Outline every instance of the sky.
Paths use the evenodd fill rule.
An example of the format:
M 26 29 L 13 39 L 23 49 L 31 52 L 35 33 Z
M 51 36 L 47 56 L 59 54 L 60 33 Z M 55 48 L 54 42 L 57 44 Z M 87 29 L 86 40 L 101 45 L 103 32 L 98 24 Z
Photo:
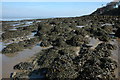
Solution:
M 3 2 L 110 2 L 114 0 L 112 0 L 0 0 Z M 117 1 L 119 0 L 115 0 L 113 1 Z
M 105 6 L 106 2 L 3 2 L 2 5 L 2 17 L 5 18 L 14 18 L 18 17 L 17 18 L 21 17 L 26 18 L 30 18 L 37 17 L 35 18 L 46 17 L 61 17 L 68 16 L 66 17 L 77 16 L 86 15 L 91 13 L 96 10 L 96 9 L 101 7 L 103 3 Z
M 109 0 L 99 0 L 99 3 L 98 0 L 95 3 L 95 0 L 89 0 L 89 2 L 86 1 L 88 0 L 74 0 L 74 2 L 66 0 L 63 1 L 65 2 L 60 2 L 64 0 L 59 1 L 61 0 L 56 0 L 56 2 L 52 2 L 55 0 L 44 0 L 44 3 L 43 0 L 34 0 L 34 3 L 33 0 L 28 0 L 30 1 L 24 0 L 2 0 L 2 4 L 1 2 L 0 5 L 2 8 L 2 10 L 0 10 L 0 13 L 2 13 L 2 18 L 37 18 L 54 17 L 68 17 L 79 16 L 86 15 L 90 14 L 98 8 L 102 7 L 102 6 L 107 4 L 107 3 L 111 1 Z

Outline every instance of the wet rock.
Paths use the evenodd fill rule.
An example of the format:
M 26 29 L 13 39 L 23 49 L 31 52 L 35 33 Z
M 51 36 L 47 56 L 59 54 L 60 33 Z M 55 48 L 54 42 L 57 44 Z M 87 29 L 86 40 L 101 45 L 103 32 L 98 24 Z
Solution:
M 43 51 L 39 53 L 40 55 L 37 60 L 38 65 L 42 68 L 49 67 L 52 63 L 55 58 L 59 55 L 58 52 L 59 51 L 53 48 L 51 48 L 47 50 L 43 50 Z M 42 54 L 42 55 L 41 56 L 41 54 Z
M 105 41 L 106 42 L 110 40 L 110 37 L 107 35 L 103 35 L 105 36 L 100 36 L 98 39 L 101 41 Z
M 73 64 L 71 58 L 66 55 L 64 55 L 62 56 L 54 59 L 54 60 L 52 64 L 48 70 L 48 73 L 46 75 L 47 78 L 52 79 L 56 79 L 54 78 L 61 79 L 70 79 L 68 78 L 73 79 L 75 79 L 77 77 L 78 73 L 79 72 L 75 71 L 76 68 Z
M 84 36 L 78 35 L 74 36 L 68 41 L 68 45 L 69 44 L 73 46 L 80 46 L 85 43 L 88 43 L 90 41 L 88 39 L 83 37 Z
M 115 35 L 120 38 L 120 28 L 116 31 Z
M 100 59 L 101 63 L 100 67 L 103 69 L 103 68 L 107 70 L 107 69 L 112 72 L 113 71 L 117 68 L 117 63 L 109 58 L 102 58 Z
M 87 31 L 86 31 L 83 29 L 78 29 L 74 31 L 76 32 L 75 33 L 78 35 L 86 36 L 87 35 Z
M 40 45 L 42 47 L 49 47 L 50 45 L 50 43 L 46 40 L 45 40 L 41 42 Z
M 14 66 L 14 69 L 17 70 L 32 70 L 33 68 L 33 67 L 32 63 L 24 62 L 22 62 Z
M 29 48 L 36 43 L 40 41 L 39 40 L 38 38 L 32 38 L 30 39 L 21 41 L 17 43 L 12 43 L 8 45 L 7 44 L 7 48 L 6 46 L 2 51 L 3 54 L 14 53 L 15 53 L 22 50 L 26 48 Z
M 37 80 L 35 79 L 39 80 L 37 79 L 42 80 L 46 80 L 45 75 L 48 69 L 47 68 L 43 68 L 41 69 L 36 69 L 28 74 L 28 75 L 30 79 L 30 80 L 34 80 L 32 79 Z
M 77 52 L 76 54 L 77 49 L 73 47 L 65 47 L 67 48 L 59 49 L 58 54 L 63 55 L 67 55 L 73 59 L 77 56 Z M 79 52 L 79 51 L 78 50 L 78 52 Z
M 53 46 L 63 47 L 67 46 L 66 45 L 65 39 L 60 37 L 61 38 L 59 38 L 52 42 Z
M 28 31 L 22 31 L 19 30 L 15 31 L 6 31 L 6 32 L 1 35 L 3 36 L 1 36 L 3 40 L 7 40 L 8 39 L 20 37 L 28 35 L 30 32 Z
M 14 53 L 18 51 L 22 50 L 22 46 L 21 48 L 17 43 L 12 43 L 14 44 L 10 44 L 2 50 L 2 53 L 5 54 L 10 53 Z
M 114 50 L 116 49 L 116 46 L 108 43 L 102 43 L 100 44 L 95 48 L 98 49 L 102 48 L 102 50 L 107 50 L 105 49 Z
M 69 18 L 63 18 L 47 19 L 42 22 L 37 24 L 38 29 L 37 34 L 41 40 L 42 41 L 41 46 L 45 47 L 49 45 L 51 45 L 54 47 L 44 50 L 37 55 L 35 61 L 33 61 L 34 65 L 37 66 L 38 69 L 34 69 L 33 71 L 28 71 L 27 77 L 28 75 L 30 79 L 31 78 L 37 74 L 37 77 L 40 77 L 40 74 L 43 73 L 45 78 L 50 79 L 55 79 L 55 78 L 63 80 L 63 79 L 90 80 L 116 80 L 116 75 L 115 77 L 114 71 L 117 67 L 117 63 L 110 58 L 109 58 L 111 55 L 111 50 L 115 50 L 115 46 L 108 43 L 109 39 L 110 41 L 109 35 L 111 31 L 111 28 L 109 28 L 106 26 L 101 26 L 102 24 L 109 23 L 113 24 L 115 22 L 116 24 L 120 24 L 119 23 L 118 19 L 117 21 L 111 16 L 81 16 L 83 17 Z M 90 46 L 86 46 L 87 43 L 89 43 L 89 37 L 85 37 L 86 35 L 95 37 L 96 38 L 97 38 L 104 42 L 100 44 L 93 50 L 88 47 Z M 87 26 L 83 28 L 77 28 L 76 26 L 78 25 L 83 25 Z M 43 72 L 44 68 L 46 70 L 47 68 L 47 71 Z M 25 42 L 24 44 L 28 43 L 31 44 L 29 42 Z M 22 77 L 24 75 L 17 75 Z M 77 47 L 79 47 L 79 50 L 77 50 Z M 113 26 L 116 28 L 118 27 Z M 77 56 L 76 54 L 77 51 Z

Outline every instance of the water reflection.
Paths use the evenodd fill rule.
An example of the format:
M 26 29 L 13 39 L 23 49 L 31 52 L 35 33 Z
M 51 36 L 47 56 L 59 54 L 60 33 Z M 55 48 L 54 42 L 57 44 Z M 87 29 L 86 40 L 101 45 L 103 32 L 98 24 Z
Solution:
M 13 66 L 19 63 L 20 62 L 24 62 L 28 60 L 29 58 L 30 60 L 30 57 L 34 56 L 34 55 L 42 50 L 42 48 L 38 45 L 39 43 L 35 45 L 30 49 L 24 49 L 23 51 L 12 54 L 4 54 L 0 53 L 1 58 L 0 56 L 1 61 L 0 59 L 2 65 L 0 65 L 0 67 L 3 71 L 0 70 L 2 73 L 2 78 L 9 78 L 11 73 L 14 72 Z M 11 24 L 13 27 L 9 30 L 17 30 L 17 28 L 21 27 L 25 27 L 33 24 L 33 21 L 27 21 L 23 22 L 12 22 L 8 24 Z M 13 42 L 9 42 L 5 43 L 4 42 L 0 42 L 0 52 L 1 52 L 3 48 L 4 48 L 8 45 L 12 43 L 16 43 L 14 40 Z M 28 38 L 31 39 L 29 38 L 34 38 L 35 33 L 36 35 L 36 30 L 34 33 L 33 31 L 30 35 L 26 36 L 27 40 Z M 2 31 L 1 34 L 3 33 Z M 17 42 L 19 42 L 18 40 Z
M 2 75 L 3 73 L 2 77 L 7 78 L 9 78 L 10 73 L 14 72 L 13 66 L 19 63 L 20 62 L 25 62 L 26 61 L 35 54 L 41 51 L 43 49 L 39 46 L 35 46 L 31 49 L 26 49 L 22 51 L 17 53 L 18 54 L 6 54 L 8 55 L 1 54 L 0 55 L 2 55 L 2 67 L 3 65 L 2 71 L 3 69 Z

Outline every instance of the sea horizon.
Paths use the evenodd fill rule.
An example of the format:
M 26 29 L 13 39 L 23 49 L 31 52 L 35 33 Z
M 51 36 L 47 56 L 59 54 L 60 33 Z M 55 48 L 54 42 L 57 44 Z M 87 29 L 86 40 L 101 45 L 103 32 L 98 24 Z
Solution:
M 79 15 L 77 16 L 59 16 L 47 17 L 16 17 L 4 18 L 0 18 L 0 21 L 13 21 L 26 20 L 38 19 L 42 19 L 53 18 L 63 18 L 72 17 L 76 17 L 85 16 L 83 15 Z

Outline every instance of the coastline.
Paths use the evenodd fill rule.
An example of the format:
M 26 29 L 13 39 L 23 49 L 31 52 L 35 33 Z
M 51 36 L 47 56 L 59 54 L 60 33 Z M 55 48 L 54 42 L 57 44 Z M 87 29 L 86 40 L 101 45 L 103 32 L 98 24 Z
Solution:
M 68 51 L 70 50 L 74 50 L 72 49 L 73 48 L 73 46 L 83 46 L 83 47 L 79 48 L 79 50 L 77 51 L 78 53 L 74 53 L 77 54 L 77 56 L 80 56 L 79 54 L 81 54 L 81 53 L 79 53 L 79 50 L 81 50 L 83 48 L 84 51 L 84 48 L 86 48 L 87 46 L 86 46 L 83 44 L 83 41 L 86 42 L 87 41 L 86 38 L 89 38 L 84 36 L 85 36 L 87 36 L 83 31 L 82 35 L 81 34 L 79 34 L 79 30 L 83 30 L 86 29 L 86 27 L 84 28 L 84 27 L 81 28 L 76 28 L 76 26 L 74 26 L 69 28 L 69 27 L 68 27 L 64 29 L 64 27 L 63 27 L 63 30 L 60 29 L 60 27 L 58 27 L 56 28 L 56 32 L 61 32 L 58 35 L 55 33 L 54 36 L 52 35 L 51 34 L 47 37 L 51 39 L 48 39 L 48 40 L 57 39 L 58 41 L 56 42 L 56 43 L 53 42 L 52 44 L 54 45 L 54 48 L 52 48 L 50 50 L 53 50 L 54 51 L 55 50 L 55 51 L 63 50 L 63 51 L 66 50 L 68 48 Z M 59 23 L 59 19 L 61 24 L 62 24 L 61 21 L 63 21 L 64 23 L 66 23 L 66 21 L 64 22 L 65 19 L 74 19 L 75 21 L 73 21 L 73 23 L 76 21 L 77 18 L 79 20 L 79 17 L 76 18 L 76 17 L 75 18 L 54 18 L 54 19 L 46 19 L 48 21 L 42 22 L 44 25 L 47 24 L 47 26 L 43 26 L 43 27 L 48 27 L 48 31 L 51 31 L 49 29 L 55 27 L 55 25 L 59 25 L 57 23 L 53 22 L 55 20 L 55 21 L 58 20 Z M 54 54 L 54 52 L 50 54 L 44 54 L 44 55 L 42 55 L 43 56 L 43 61 L 45 59 L 45 61 L 47 61 L 48 63 L 50 62 L 48 62 L 49 60 L 47 57 L 51 58 L 52 57 L 53 58 L 57 57 L 53 55 L 59 55 L 61 57 L 61 56 L 66 56 L 66 54 L 60 53 L 60 55 L 59 54 L 57 51 L 56 54 Z M 63 32 L 62 31 L 64 31 L 64 30 L 68 30 L 66 31 L 67 33 L 66 34 L 68 34 L 68 32 L 67 31 L 71 32 L 72 34 L 71 35 L 67 35 L 67 37 L 65 37 L 67 39 L 68 36 L 68 40 L 74 41 L 70 43 L 66 42 L 67 40 L 65 40 L 59 36 L 60 34 L 63 35 Z M 96 49 L 97 46 L 99 51 L 99 47 L 101 47 L 99 44 L 105 45 L 105 46 L 102 46 L 102 47 L 106 47 L 107 44 L 106 43 L 98 43 L 99 41 L 95 41 L 95 42 L 97 42 L 97 43 L 94 43 L 94 41 L 90 43 L 94 43 L 93 49 L 90 50 L 91 53 L 93 51 L 93 54 L 95 52 L 94 49 Z M 45 47 L 51 44 L 51 43 L 48 41 L 47 42 L 45 41 L 44 43 L 43 40 L 47 40 L 47 38 L 43 36 L 43 37 L 42 36 L 39 36 L 40 37 L 40 39 L 43 39 L 42 42 L 43 45 L 41 46 Z M 29 29 L 31 26 L 27 26 L 27 28 L 25 27 L 25 28 L 18 28 L 18 30 L 24 30 L 24 29 L 27 30 L 27 28 Z M 45 28 L 45 30 L 43 29 L 43 30 L 41 30 L 41 33 L 43 31 L 43 33 L 45 33 L 46 35 L 49 35 L 47 33 L 45 33 L 46 28 Z M 85 21 L 83 21 L 84 22 L 84 24 L 81 24 L 81 22 L 79 24 L 78 26 L 84 26 L 84 24 L 86 24 Z M 72 54 L 70 56 L 73 57 L 73 58 L 76 57 L 76 55 Z M 17 72 L 15 72 L 15 74 L 13 74 L 14 76 L 11 77 L 14 77 L 18 75 L 14 75 L 17 74 Z M 39 26 L 35 28 L 35 30 L 38 29 L 38 31 L 37 32 L 39 31 L 39 28 L 38 28 Z M 80 17 L 80 19 L 83 19 L 84 20 L 84 18 L 85 16 L 84 17 Z M 89 24 L 87 28 L 91 28 L 92 29 L 93 27 L 89 27 Z M 101 37 L 100 38 L 101 40 L 106 40 L 107 38 L 104 39 L 101 39 Z M 45 64 L 46 62 L 45 63 L 43 62 L 43 65 L 47 65 L 47 64 Z M 75 33 L 75 31 L 74 30 L 78 31 L 77 33 Z M 59 36 L 60 38 L 57 39 L 57 36 Z M 64 40 L 64 42 L 61 42 L 62 40 Z M 24 64 L 24 62 L 22 62 L 21 64 Z M 37 62 L 34 62 L 35 64 L 37 64 Z M 89 48 L 86 49 L 89 51 Z M 98 54 L 102 55 L 99 52 Z M 83 37 L 79 39 L 79 37 Z M 74 66 L 70 66 L 70 68 Z M 90 47 L 91 45 L 88 46 L 88 47 Z M 96 27 L 99 28 L 99 26 Z M 31 28 L 33 32 L 33 29 Z M 58 31 L 58 30 L 61 30 L 61 31 Z M 36 34 L 39 35 L 39 33 Z M 76 34 L 79 34 L 79 35 L 76 35 Z M 80 40 L 80 41 L 77 41 L 77 40 Z M 60 42 L 60 43 L 57 43 L 57 42 Z M 68 52 L 68 55 L 70 52 Z M 29 61 L 26 61 L 26 62 L 29 62 Z M 72 63 L 69 63 L 69 64 L 72 64 Z M 95 40 L 98 38 L 94 39 Z M 86 17 L 88 17 L 87 15 Z M 90 17 L 92 17 L 91 15 Z M 104 18 L 104 16 L 102 16 Z M 67 23 L 69 23 L 69 21 Z M 48 25 L 48 23 L 50 24 Z M 105 23 L 103 23 L 105 25 Z M 74 36 L 73 34 L 75 34 Z M 76 35 L 76 37 L 74 37 Z M 83 39 L 82 41 L 81 39 Z M 64 42 L 66 42 L 65 44 Z M 87 45 L 87 43 L 85 43 Z M 100 51 L 102 51 L 101 49 Z M 83 56 L 85 55 L 83 54 Z M 39 56 L 38 58 L 40 58 Z M 18 72 L 18 74 L 20 73 Z M 96 17 L 93 17 L 96 18 Z M 70 21 L 71 24 L 71 21 Z M 72 51 L 75 52 L 75 51 Z M 51 73 L 54 74 L 54 73 Z M 39 24 L 41 24 L 39 23 Z M 49 27 L 51 27 L 49 28 Z M 70 29 L 70 28 L 72 28 Z M 72 29 L 74 29 L 72 30 Z M 31 30 L 30 31 L 31 32 Z M 95 37 L 93 36 L 93 37 Z M 61 39 L 59 40 L 59 39 Z M 23 41 L 23 42 L 25 42 Z M 58 46 L 56 47 L 56 46 Z M 64 46 L 62 47 L 62 46 Z M 68 47 L 66 48 L 66 47 Z M 88 54 L 89 55 L 89 53 Z M 105 55 L 103 54 L 103 55 Z M 83 57 L 81 56 L 81 57 Z M 100 57 L 102 57 L 100 56 Z M 68 59 L 68 60 L 70 60 Z M 40 61 L 42 61 L 40 60 Z M 71 61 L 73 61 L 71 60 Z M 86 18 L 85 18 L 86 19 Z M 89 19 L 90 19 L 90 18 Z M 97 18 L 98 19 L 98 18 Z M 81 21 L 81 20 L 80 20 Z M 47 23 L 46 23 L 47 22 Z M 62 27 L 61 28 L 62 28 Z M 18 31 L 17 32 L 18 32 Z M 103 32 L 103 31 L 102 31 Z M 49 32 L 48 32 L 49 33 Z M 51 33 L 51 32 L 50 32 Z M 84 35 L 85 35 L 85 36 Z M 42 38 L 41 38 L 42 37 Z M 72 38 L 73 37 L 73 38 Z M 98 37 L 99 38 L 99 37 Z M 85 40 L 86 40 L 86 41 Z M 74 42 L 75 41 L 75 42 Z M 50 44 L 49 44 L 50 43 Z M 54 44 L 53 43 L 54 43 Z M 67 43 L 67 44 L 66 44 Z M 81 44 L 82 44 L 82 45 Z M 109 44 L 108 44 L 109 45 Z M 39 45 L 40 46 L 40 45 Z M 112 46 L 112 45 L 111 45 Z M 71 46 L 71 47 L 70 46 Z M 64 48 L 65 48 L 65 49 Z M 108 55 L 109 55 L 109 54 Z M 49 56 L 50 56 L 50 57 Z M 64 58 L 64 57 L 63 57 Z M 74 65 L 74 64 L 73 65 Z M 53 65 L 54 66 L 54 65 Z M 21 66 L 22 67 L 22 66 Z M 39 68 L 38 69 L 39 69 Z M 19 76 L 19 75 L 18 76 Z M 22 76 L 21 77 L 22 77 Z
M 62 18 L 70 18 L 74 17 L 72 18 L 77 17 L 82 17 L 80 16 L 58 16 L 54 17 L 43 17 L 37 18 L 39 17 L 27 18 L 2 18 L 0 21 L 1 22 L 5 22 L 18 21 L 27 21 L 40 20 L 49 19 Z M 84 14 L 83 16 L 85 16 Z

